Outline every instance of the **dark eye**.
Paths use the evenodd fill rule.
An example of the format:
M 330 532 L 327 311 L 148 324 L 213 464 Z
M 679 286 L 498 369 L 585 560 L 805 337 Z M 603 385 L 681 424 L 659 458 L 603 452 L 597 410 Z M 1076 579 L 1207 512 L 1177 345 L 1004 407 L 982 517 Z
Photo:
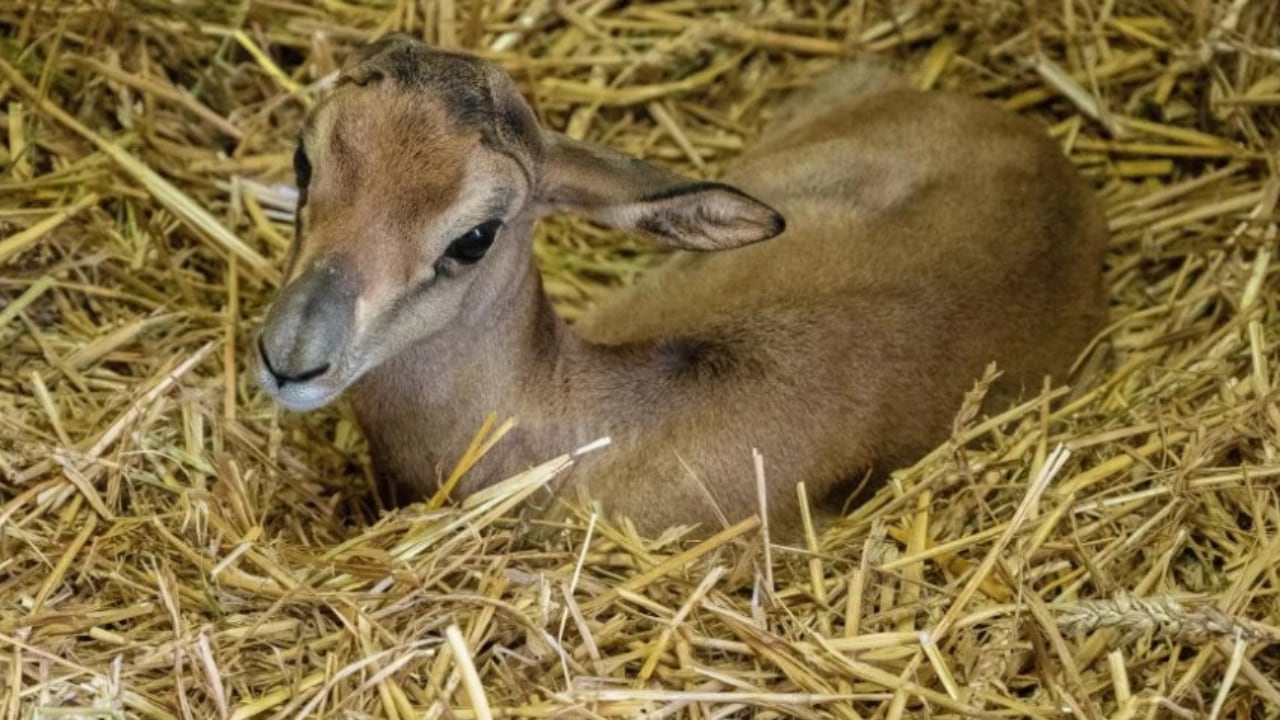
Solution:
M 491 246 L 502 223 L 500 220 L 491 220 L 473 228 L 453 241 L 445 252 L 445 256 L 453 259 L 463 264 L 472 264 L 482 259 Z
M 311 177 L 311 167 L 304 148 L 301 141 L 296 148 L 293 158 L 293 163 L 296 179 L 296 187 L 300 190 L 304 190 L 308 187 Z

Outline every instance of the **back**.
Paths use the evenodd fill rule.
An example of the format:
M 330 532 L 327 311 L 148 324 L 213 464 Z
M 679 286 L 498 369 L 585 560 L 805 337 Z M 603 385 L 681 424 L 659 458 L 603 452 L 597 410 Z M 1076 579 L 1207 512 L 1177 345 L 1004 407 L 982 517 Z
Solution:
M 1106 301 L 1100 271 L 1105 243 L 1105 221 L 1090 192 L 1054 144 L 1036 125 L 980 100 L 952 94 L 912 90 L 877 68 L 854 65 L 838 71 L 782 111 L 779 121 L 743 155 L 724 179 L 778 208 L 787 219 L 788 231 L 774 240 L 734 251 L 706 254 L 682 253 L 607 303 L 579 327 L 586 337 L 605 343 L 722 333 L 726 324 L 754 339 L 743 347 L 768 347 L 784 325 L 817 323 L 829 349 L 845 358 L 867 343 L 907 340 L 922 353 L 945 353 L 952 384 L 964 391 L 992 360 L 1005 372 L 1002 388 L 1015 392 L 1026 384 L 1038 389 L 1044 373 L 1060 376 L 1103 321 Z

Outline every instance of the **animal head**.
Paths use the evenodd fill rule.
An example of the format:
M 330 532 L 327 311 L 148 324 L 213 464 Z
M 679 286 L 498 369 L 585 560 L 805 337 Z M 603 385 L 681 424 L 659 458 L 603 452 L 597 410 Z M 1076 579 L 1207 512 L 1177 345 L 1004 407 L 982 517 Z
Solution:
M 544 131 L 508 76 L 497 66 L 477 58 L 435 50 L 415 39 L 396 35 L 367 46 L 349 62 L 333 90 L 307 118 L 294 158 L 299 192 L 296 235 L 281 291 L 270 309 L 258 341 L 261 385 L 287 407 L 301 411 L 327 404 L 364 373 L 416 343 L 428 340 L 446 328 L 478 323 L 496 308 L 505 289 L 531 270 L 530 225 L 539 215 L 552 210 L 572 210 L 609 225 L 643 231 L 670 247 L 697 250 L 731 249 L 776 236 L 785 227 L 779 213 L 725 184 L 686 181 L 646 163 Z

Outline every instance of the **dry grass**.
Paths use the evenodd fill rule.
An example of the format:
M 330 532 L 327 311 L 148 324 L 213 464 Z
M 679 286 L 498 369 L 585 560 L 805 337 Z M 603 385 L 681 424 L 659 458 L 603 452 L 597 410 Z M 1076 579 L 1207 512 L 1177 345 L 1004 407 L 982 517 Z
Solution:
M 1276 274 L 1280 71 L 1280 5 L 1260 0 L 698 1 L 531 0 L 198 3 L 191 0 L 10 1 L 0 5 L 0 645 L 0 718 L 501 717 L 904 717 L 908 716 L 1273 717 L 1280 715 L 1280 313 Z M 1114 322 L 1070 395 L 1057 390 L 997 418 L 961 416 L 952 439 L 806 548 L 761 547 L 756 520 L 695 546 L 670 536 L 654 542 L 586 517 L 559 547 L 513 554 L 507 509 L 573 460 L 557 459 L 464 506 L 378 513 L 361 460 L 358 432 L 340 411 L 284 419 L 251 385 L 242 351 L 271 291 L 291 232 L 268 185 L 287 180 L 292 135 L 330 73 L 350 45 L 391 29 L 410 29 L 441 45 L 479 48 L 511 69 L 550 126 L 709 177 L 749 139 L 780 96 L 855 49 L 899 57 L 921 85 L 961 88 L 1042 118 L 1107 201 L 1114 233 L 1109 266 Z M 550 293 L 568 316 L 660 258 L 644 245 L 569 218 L 545 226 L 537 249 Z

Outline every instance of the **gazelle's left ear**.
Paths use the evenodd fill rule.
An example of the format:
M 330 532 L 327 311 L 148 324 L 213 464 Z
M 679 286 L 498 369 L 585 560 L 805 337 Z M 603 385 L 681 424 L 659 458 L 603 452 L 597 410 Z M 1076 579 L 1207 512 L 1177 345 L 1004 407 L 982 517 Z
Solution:
M 640 230 L 652 235 L 669 247 L 690 250 L 716 250 L 736 248 L 774 237 L 785 230 L 785 221 L 777 211 L 731 186 L 721 183 L 688 181 L 640 160 L 574 140 L 557 133 L 546 132 L 543 180 L 538 197 L 540 202 L 554 209 L 573 211 L 613 227 Z

